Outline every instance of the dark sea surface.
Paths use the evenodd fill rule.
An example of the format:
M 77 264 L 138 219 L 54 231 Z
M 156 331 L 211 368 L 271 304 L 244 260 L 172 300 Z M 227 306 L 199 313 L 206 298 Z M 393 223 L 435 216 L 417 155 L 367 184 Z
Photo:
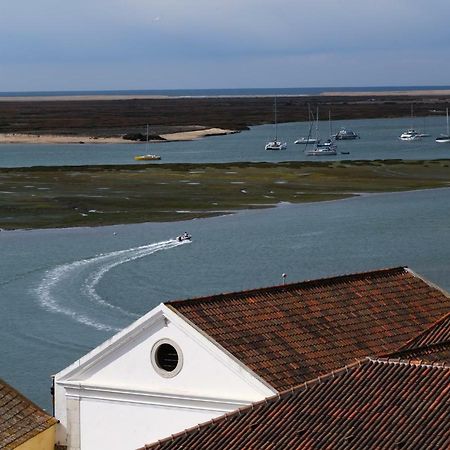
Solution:
M 257 95 L 261 96 L 288 95 L 318 95 L 324 92 L 369 92 L 424 90 L 445 90 L 450 89 L 450 86 L 445 85 L 441 86 L 370 86 L 348 87 L 307 87 L 277 88 L 259 88 L 193 89 L 141 90 L 90 90 L 68 91 L 32 91 L 10 92 L 0 92 L 0 97 L 45 96 L 51 97 L 56 96 L 105 95 L 109 96 L 148 95 L 177 97 L 178 96 L 192 96 L 196 97 L 211 96 L 253 96 Z
M 135 164 L 134 155 L 153 153 L 161 156 L 161 161 L 150 163 L 212 163 L 246 161 L 262 161 L 277 162 L 281 161 L 324 160 L 424 159 L 450 158 L 450 144 L 437 144 L 434 138 L 445 132 L 446 118 L 440 115 L 424 118 L 417 117 L 411 124 L 411 118 L 347 120 L 332 121 L 332 131 L 336 132 L 343 127 L 351 128 L 362 137 L 356 141 L 338 141 L 338 154 L 334 156 L 311 157 L 304 154 L 305 146 L 293 143 L 299 137 L 308 136 L 310 125 L 305 122 L 278 124 L 278 138 L 288 143 L 287 149 L 282 151 L 264 151 L 264 144 L 273 137 L 275 130 L 273 125 L 256 126 L 247 131 L 231 135 L 206 137 L 195 141 L 152 143 L 147 148 L 145 143 L 104 144 L 0 144 L 0 167 L 13 167 L 69 165 Z M 420 132 L 427 131 L 431 136 L 418 141 L 406 142 L 399 139 L 399 135 L 412 125 Z M 325 140 L 330 134 L 330 124 L 326 121 L 321 121 L 319 127 L 320 136 Z
M 110 227 L 0 232 L 0 334 L 1 376 L 43 407 L 50 409 L 50 375 L 63 369 L 103 341 L 163 301 L 280 284 L 282 273 L 287 273 L 289 282 L 402 265 L 406 265 L 445 289 L 450 290 L 450 188 L 404 193 L 369 195 L 340 201 L 294 205 L 283 204 L 273 209 L 247 211 L 228 216 L 174 223 L 142 224 Z M 179 244 L 172 238 L 186 230 L 193 234 L 193 243 Z

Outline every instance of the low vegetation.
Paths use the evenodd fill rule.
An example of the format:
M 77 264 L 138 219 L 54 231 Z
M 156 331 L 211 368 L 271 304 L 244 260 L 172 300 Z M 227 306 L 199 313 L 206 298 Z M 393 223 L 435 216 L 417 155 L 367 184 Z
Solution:
M 422 161 L 390 161 L 295 162 L 274 164 L 268 163 L 188 164 L 114 166 L 8 168 L 0 169 L 0 227 L 4 229 L 89 226 L 158 221 L 172 221 L 219 215 L 241 209 L 273 207 L 281 202 L 297 203 L 340 199 L 364 193 L 370 193 L 448 187 L 450 182 L 450 160 Z

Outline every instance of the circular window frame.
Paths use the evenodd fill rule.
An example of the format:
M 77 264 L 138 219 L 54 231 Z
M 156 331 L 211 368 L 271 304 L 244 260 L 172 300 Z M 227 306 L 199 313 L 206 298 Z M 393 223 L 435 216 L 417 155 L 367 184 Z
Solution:
M 170 339 L 166 338 L 157 341 L 153 346 L 151 352 L 151 362 L 154 369 L 161 377 L 166 378 L 172 378 L 176 376 L 181 370 L 183 366 L 183 354 L 180 346 Z M 158 365 L 156 357 L 157 352 L 161 345 L 167 344 L 173 347 L 176 351 L 178 355 L 178 361 L 176 366 L 173 371 L 168 371 Z

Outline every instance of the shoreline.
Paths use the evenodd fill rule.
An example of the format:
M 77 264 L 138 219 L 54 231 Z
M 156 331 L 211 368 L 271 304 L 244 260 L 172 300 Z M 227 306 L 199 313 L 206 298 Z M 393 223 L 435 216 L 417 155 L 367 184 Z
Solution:
M 44 134 L 8 133 L 0 133 L 0 144 L 44 144 L 48 145 L 55 144 L 129 144 L 135 145 L 144 144 L 146 142 L 129 140 L 124 139 L 120 136 L 101 137 L 81 135 L 70 135 Z M 150 140 L 151 143 L 159 143 L 181 141 L 190 141 L 199 139 L 210 136 L 219 136 L 237 133 L 237 130 L 218 128 L 207 128 L 205 129 L 163 134 L 159 135 L 164 140 Z

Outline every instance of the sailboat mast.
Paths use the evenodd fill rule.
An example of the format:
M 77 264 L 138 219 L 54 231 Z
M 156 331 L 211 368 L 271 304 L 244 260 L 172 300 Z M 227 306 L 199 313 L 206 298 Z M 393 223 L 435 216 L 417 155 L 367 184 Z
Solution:
M 330 139 L 333 133 L 332 132 L 332 127 L 331 114 L 331 110 L 329 110 L 329 123 Z
M 450 136 L 449 124 L 449 120 L 448 107 L 446 109 L 446 114 L 447 130 L 447 136 Z
M 274 111 L 275 129 L 275 142 L 277 142 L 277 97 L 275 97 L 274 100 Z

